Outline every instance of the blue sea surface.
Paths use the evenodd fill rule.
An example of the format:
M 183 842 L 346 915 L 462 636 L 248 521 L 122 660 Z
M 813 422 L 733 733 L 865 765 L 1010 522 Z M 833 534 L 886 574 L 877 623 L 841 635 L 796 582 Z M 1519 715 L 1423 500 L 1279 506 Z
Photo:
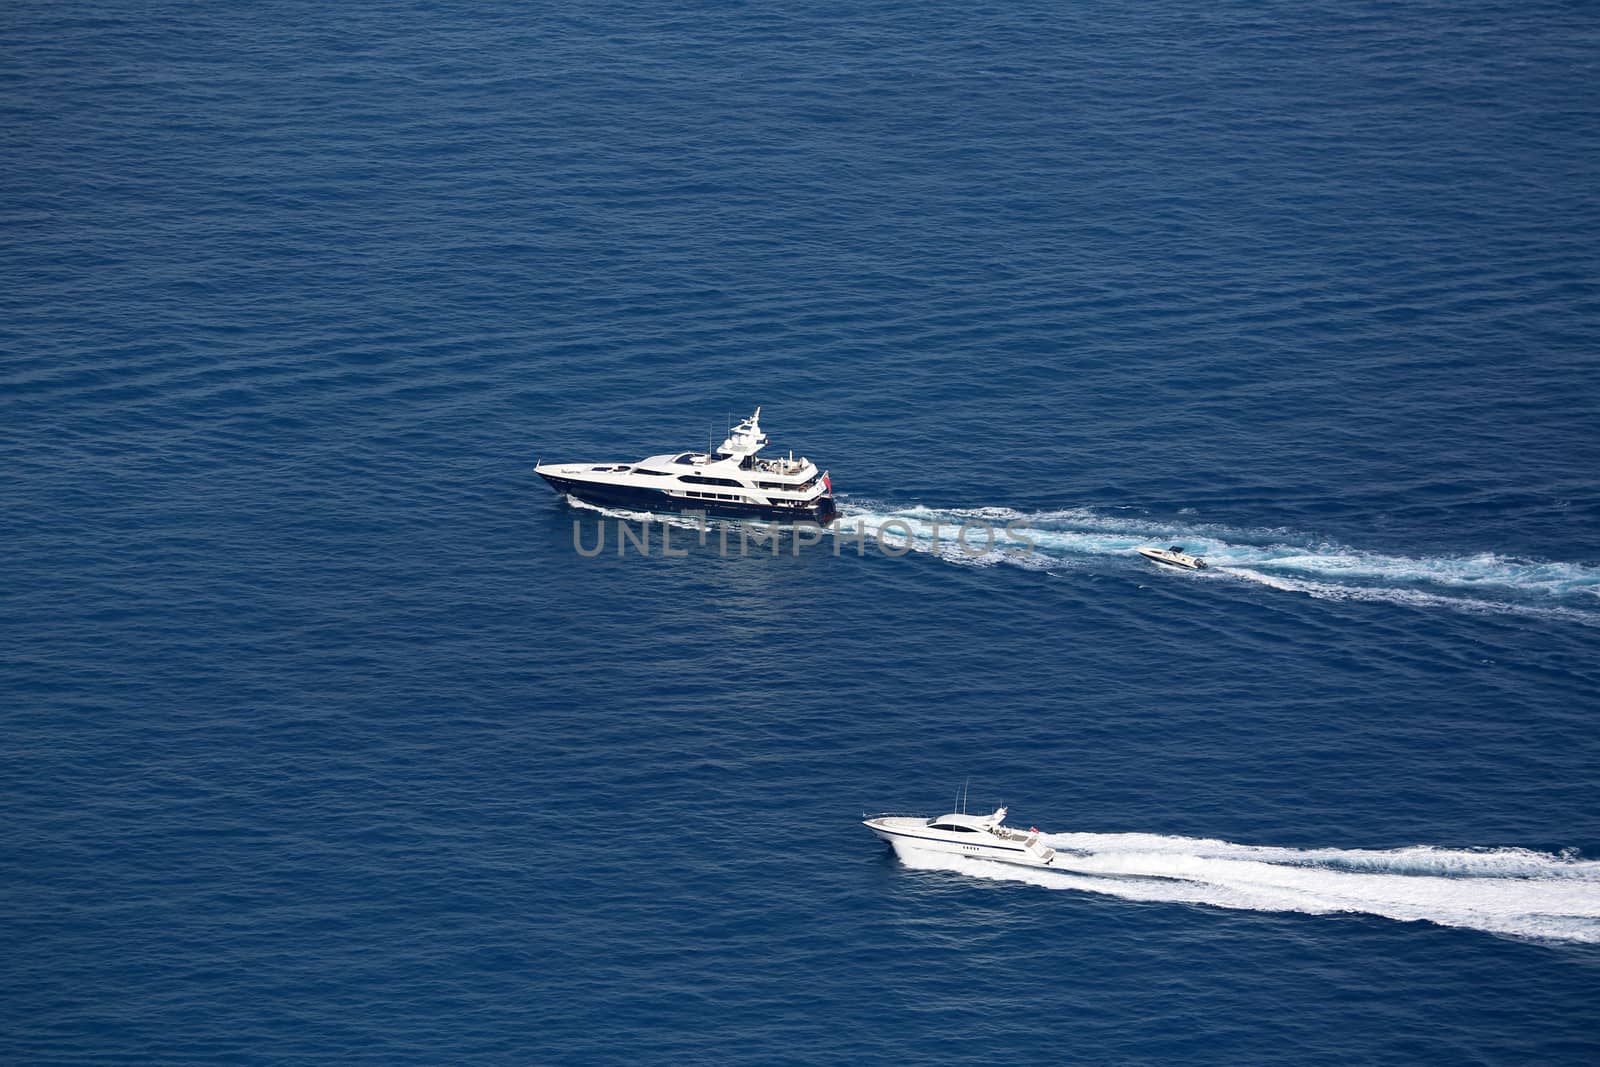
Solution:
M 15 1064 L 455 1063 L 1596 1063 L 1600 1033 L 1600 12 L 1585 2 L 1146 3 L 226 4 L 13 0 L 0 14 L 0 1057 Z M 773 442 L 829 469 L 851 540 L 728 554 L 677 527 L 674 553 L 617 551 L 618 515 L 571 506 L 532 474 L 536 459 L 618 461 L 694 446 L 760 405 Z M 859 824 L 864 812 L 944 813 L 967 782 L 973 811 L 1003 802 L 1063 851 L 1062 870 L 897 859 Z M 1133 549 L 1181 543 L 1212 561 L 1203 574 L 1156 569 Z M 963 522 L 1024 530 L 967 550 L 951 538 Z

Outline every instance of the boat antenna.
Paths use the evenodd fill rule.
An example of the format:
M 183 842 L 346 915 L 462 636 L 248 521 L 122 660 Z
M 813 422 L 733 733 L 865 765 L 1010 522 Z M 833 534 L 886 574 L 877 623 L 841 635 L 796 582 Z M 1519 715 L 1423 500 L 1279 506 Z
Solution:
M 968 776 L 964 785 L 961 806 L 961 813 L 966 815 L 967 809 L 967 803 L 970 787 L 970 776 Z

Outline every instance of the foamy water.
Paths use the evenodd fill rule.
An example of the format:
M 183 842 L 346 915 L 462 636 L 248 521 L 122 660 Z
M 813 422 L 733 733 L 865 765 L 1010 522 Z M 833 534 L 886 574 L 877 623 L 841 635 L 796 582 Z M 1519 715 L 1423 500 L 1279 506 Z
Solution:
M 1215 840 L 1142 834 L 1045 834 L 1041 840 L 1060 851 L 1052 869 L 1033 869 L 986 861 L 919 853 L 905 857 L 908 866 L 921 869 L 947 869 L 977 877 L 1023 882 L 1049 889 L 1091 892 L 1131 900 L 1199 904 L 1240 910 L 1317 914 L 1354 913 L 1547 940 L 1600 944 L 1600 862 L 1520 849 L 1448 849 L 1420 846 L 1391 850 L 1298 849 L 1244 845 Z
M 799 549 L 819 541 L 825 551 L 895 555 L 933 555 L 953 565 L 979 567 L 1010 566 L 1050 573 L 1123 561 L 1172 580 L 1235 580 L 1327 600 L 1380 601 L 1424 609 L 1442 608 L 1473 613 L 1532 615 L 1600 625 L 1600 567 L 1571 562 L 1523 560 L 1485 552 L 1469 556 L 1398 556 L 1321 541 L 1281 528 L 1235 529 L 1200 523 L 1162 523 L 1104 515 L 1088 509 L 1030 512 L 998 507 L 935 509 L 852 501 L 832 532 L 818 539 L 808 530 Z M 591 505 L 568 496 L 569 504 L 634 524 L 655 523 L 698 531 L 704 544 L 718 545 L 726 536 L 711 531 L 738 525 L 738 521 L 652 513 Z M 1139 546 L 1179 544 L 1208 561 L 1203 572 L 1180 571 L 1151 564 L 1138 555 Z M 784 552 L 796 551 L 787 526 L 776 526 Z M 772 551 L 771 541 L 753 540 L 754 552 Z M 729 537 L 725 543 L 738 551 L 740 541 Z M 615 540 L 603 550 L 616 552 Z
M 1179 544 L 1208 561 L 1206 572 L 1151 571 L 1179 580 L 1241 580 L 1324 599 L 1377 600 L 1424 608 L 1444 607 L 1473 612 L 1536 614 L 1600 623 L 1600 567 L 1571 562 L 1523 560 L 1483 551 L 1472 555 L 1405 557 L 1326 542 L 1282 528 L 1235 529 L 1200 523 L 1164 523 L 1107 515 L 1088 509 L 1030 512 L 994 507 L 957 509 L 899 508 L 862 501 L 840 522 L 841 530 L 873 537 L 899 549 L 934 555 L 957 565 L 984 566 L 1007 565 L 1039 570 L 1057 570 L 1116 559 L 1155 569 L 1136 554 L 1139 546 Z M 958 538 L 965 523 L 966 543 Z

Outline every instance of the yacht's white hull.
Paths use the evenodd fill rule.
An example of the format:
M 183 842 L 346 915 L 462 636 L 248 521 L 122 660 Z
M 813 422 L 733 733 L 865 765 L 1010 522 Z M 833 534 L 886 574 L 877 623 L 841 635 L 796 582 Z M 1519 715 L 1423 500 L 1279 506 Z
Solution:
M 912 853 L 958 856 L 1033 867 L 1050 867 L 1057 856 L 1054 850 L 1037 843 L 1037 835 L 1033 835 L 1033 843 L 1028 843 L 1028 836 L 1019 834 L 1009 838 L 999 838 L 989 834 L 956 834 L 929 829 L 924 818 L 883 816 L 866 820 L 864 824 L 878 837 L 888 843 L 902 859 Z
M 548 482 L 556 491 L 595 506 L 624 508 L 641 512 L 668 513 L 704 513 L 714 517 L 754 519 L 772 522 L 811 522 L 824 526 L 834 521 L 838 515 L 832 496 L 822 496 L 812 501 L 787 501 L 781 504 L 761 503 L 744 500 L 710 500 L 676 495 L 653 486 L 643 487 L 610 481 L 585 479 L 576 471 L 536 468 L 536 472 Z

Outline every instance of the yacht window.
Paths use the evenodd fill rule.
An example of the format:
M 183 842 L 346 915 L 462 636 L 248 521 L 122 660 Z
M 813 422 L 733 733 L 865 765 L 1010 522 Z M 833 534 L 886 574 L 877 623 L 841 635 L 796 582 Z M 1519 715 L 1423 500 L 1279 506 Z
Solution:
M 971 827 L 945 823 L 929 823 L 932 829 L 947 831 L 964 832 L 977 832 Z
M 741 483 L 731 479 L 693 475 L 680 475 L 679 480 L 691 484 L 714 485 L 737 487 L 742 487 Z
M 670 472 L 644 469 L 645 468 L 639 468 L 634 473 L 643 475 L 658 476 L 665 476 Z

